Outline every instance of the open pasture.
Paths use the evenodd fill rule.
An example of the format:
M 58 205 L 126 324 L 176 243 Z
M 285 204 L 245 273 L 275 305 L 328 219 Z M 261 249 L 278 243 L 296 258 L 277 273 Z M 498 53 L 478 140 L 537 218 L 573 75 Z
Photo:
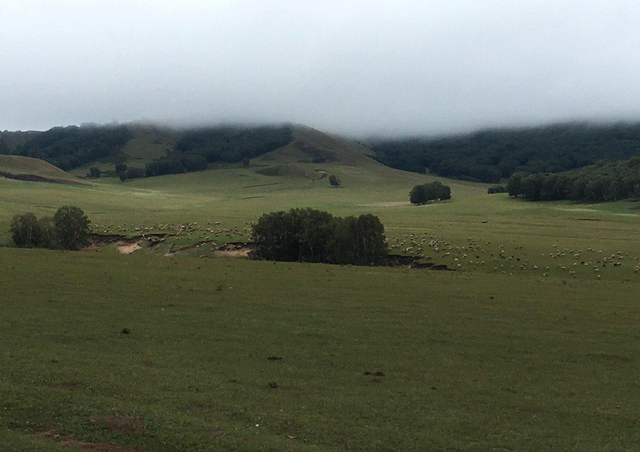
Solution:
M 249 168 L 229 167 L 188 174 L 121 182 L 106 178 L 75 186 L 0 179 L 0 241 L 9 242 L 8 227 L 12 215 L 29 211 L 48 216 L 64 203 L 82 207 L 94 223 L 96 233 L 124 235 L 131 255 L 120 255 L 115 244 L 81 253 L 0 248 L 0 442 L 13 450 L 102 450 L 107 451 L 186 450 L 582 450 L 636 450 L 640 445 L 639 363 L 640 279 L 640 213 L 630 201 L 604 205 L 526 202 L 486 193 L 486 185 L 451 181 L 453 200 L 417 207 L 407 201 L 412 186 L 435 178 L 390 169 L 370 160 L 290 164 L 296 149 L 254 160 Z M 340 215 L 374 214 L 384 222 L 391 251 L 447 266 L 454 272 L 259 262 L 219 257 L 216 246 L 248 239 L 249 227 L 263 212 L 310 206 Z M 145 234 L 169 234 L 161 246 L 146 248 Z M 322 174 L 337 174 L 343 185 L 333 189 Z M 260 169 L 276 167 L 275 177 Z
M 17 450 L 53 450 L 52 445 L 120 451 L 149 450 L 485 450 L 498 448 L 518 450 L 636 450 L 640 445 L 637 421 L 640 415 L 638 376 L 638 283 L 621 281 L 564 281 L 527 273 L 517 277 L 469 272 L 428 272 L 405 269 L 348 267 L 193 258 L 3 249 L 0 314 L 0 437 Z

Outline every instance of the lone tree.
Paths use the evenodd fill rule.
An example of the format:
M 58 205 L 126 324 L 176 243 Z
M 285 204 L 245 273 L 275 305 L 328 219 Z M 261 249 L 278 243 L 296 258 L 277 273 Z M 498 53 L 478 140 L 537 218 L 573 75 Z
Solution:
M 329 181 L 331 185 L 331 186 L 336 187 L 340 186 L 340 181 L 336 175 L 330 175 L 329 177 Z
M 40 246 L 41 242 L 41 226 L 35 214 L 31 213 L 26 213 L 21 215 L 17 215 L 13 217 L 10 227 L 11 236 L 13 241 L 16 246 L 24 248 L 31 248 Z
M 54 223 L 57 241 L 60 247 L 67 250 L 78 250 L 83 246 L 87 246 L 89 239 L 89 231 L 91 222 L 80 208 L 73 206 L 63 206 L 57 210 L 54 216 Z
M 248 167 L 250 163 L 250 159 L 248 157 L 244 157 L 242 160 L 242 163 L 243 167 Z
M 411 203 L 419 205 L 428 203 L 432 201 L 441 200 L 446 200 L 451 199 L 451 191 L 450 187 L 445 185 L 438 181 L 415 186 L 409 194 Z
M 99 178 L 101 175 L 101 171 L 99 168 L 95 167 L 91 167 L 90 170 L 90 176 L 94 178 Z

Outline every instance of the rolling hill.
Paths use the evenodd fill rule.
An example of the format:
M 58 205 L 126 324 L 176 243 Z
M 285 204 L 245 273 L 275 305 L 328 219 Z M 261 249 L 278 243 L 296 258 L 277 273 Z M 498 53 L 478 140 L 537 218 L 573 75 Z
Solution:
M 77 178 L 43 160 L 27 157 L 8 155 L 0 155 L 0 176 L 9 179 L 13 179 L 26 181 L 43 182 L 70 184 L 77 184 L 82 183 Z

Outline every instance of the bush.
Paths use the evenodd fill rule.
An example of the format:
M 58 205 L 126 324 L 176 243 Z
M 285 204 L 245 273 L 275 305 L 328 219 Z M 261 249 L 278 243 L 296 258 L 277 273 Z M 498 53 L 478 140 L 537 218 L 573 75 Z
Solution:
M 129 168 L 128 170 L 119 174 L 120 180 L 123 181 L 130 179 L 140 178 L 145 176 L 145 170 L 140 168 Z
M 506 193 L 507 192 L 507 188 L 501 185 L 496 185 L 488 188 L 487 193 L 490 194 Z
M 340 186 L 340 182 L 337 176 L 333 175 L 329 176 L 329 181 L 331 185 L 331 186 L 336 187 Z
M 95 167 L 91 167 L 89 172 L 89 176 L 95 178 L 99 178 L 101 175 L 101 171 L 99 168 Z
M 119 163 L 115 164 L 115 172 L 119 174 L 124 172 L 127 171 L 127 165 L 124 163 Z
M 16 215 L 12 220 L 10 228 L 12 239 L 15 245 L 22 248 L 31 248 L 40 246 L 41 240 L 41 226 L 36 216 L 32 213 L 26 213 L 21 215 Z
M 438 200 L 447 200 L 451 198 L 451 190 L 449 186 L 444 185 L 438 181 L 415 186 L 410 193 L 410 203 L 420 205 L 433 201 Z
M 317 262 L 362 265 L 376 265 L 383 261 L 387 253 L 387 246 L 384 234 L 384 227 L 377 217 L 370 215 L 343 218 L 335 217 L 329 213 L 313 209 L 292 209 L 287 212 L 283 211 L 265 214 L 253 226 L 252 237 L 256 247 L 251 257 L 259 259 L 280 261 Z
M 54 222 L 57 242 L 60 247 L 67 250 L 78 250 L 82 247 L 88 244 L 90 232 L 90 221 L 82 210 L 74 206 L 63 206 L 57 210 L 54 216 Z
M 242 164 L 245 168 L 249 166 L 250 164 L 250 159 L 248 157 L 244 157 L 242 160 Z

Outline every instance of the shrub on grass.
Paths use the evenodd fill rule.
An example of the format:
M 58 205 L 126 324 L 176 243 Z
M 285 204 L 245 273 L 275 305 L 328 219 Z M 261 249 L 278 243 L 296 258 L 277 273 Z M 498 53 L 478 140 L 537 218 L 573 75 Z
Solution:
M 494 194 L 505 193 L 507 192 L 507 188 L 505 186 L 499 185 L 496 185 L 489 187 L 487 191 L 488 194 Z

